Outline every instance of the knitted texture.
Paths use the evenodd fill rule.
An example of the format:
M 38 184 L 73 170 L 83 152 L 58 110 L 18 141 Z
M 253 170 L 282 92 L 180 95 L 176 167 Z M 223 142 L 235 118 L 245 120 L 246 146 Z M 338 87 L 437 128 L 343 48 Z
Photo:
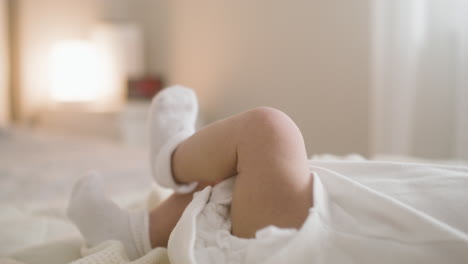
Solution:
M 182 86 L 173 86 L 163 90 L 153 98 L 148 118 L 148 122 L 150 145 L 150 161 L 153 177 L 160 186 L 172 189 L 176 192 L 181 193 L 187 193 L 193 191 L 196 187 L 198 183 L 182 184 L 176 183 L 172 174 L 171 161 L 172 154 L 178 145 L 193 134 L 195 130 L 195 124 L 198 111 L 198 104 L 196 96 L 192 90 Z

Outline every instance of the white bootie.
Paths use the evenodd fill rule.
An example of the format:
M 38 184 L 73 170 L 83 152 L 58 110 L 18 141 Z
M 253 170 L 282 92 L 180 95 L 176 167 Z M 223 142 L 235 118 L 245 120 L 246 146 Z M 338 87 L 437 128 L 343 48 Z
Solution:
M 193 191 L 197 186 L 196 182 L 188 184 L 180 184 L 176 183 L 173 177 L 171 163 L 172 155 L 177 146 L 195 132 L 195 124 L 198 111 L 198 105 L 196 95 L 192 90 L 182 86 L 173 86 L 163 90 L 154 97 L 152 103 L 150 110 L 148 123 L 149 127 L 150 151 L 150 160 L 153 176 L 158 184 L 163 187 L 170 188 L 179 193 L 187 193 Z
M 149 234 L 149 216 L 147 210 L 131 211 L 127 211 L 122 209 L 116 204 L 105 196 L 101 177 L 94 173 L 89 173 L 80 179 L 74 186 L 67 210 L 68 217 L 75 223 L 86 242 L 89 247 L 93 247 L 107 240 L 117 240 L 123 243 L 126 252 L 130 260 L 136 259 L 144 255 L 151 250 L 151 244 Z

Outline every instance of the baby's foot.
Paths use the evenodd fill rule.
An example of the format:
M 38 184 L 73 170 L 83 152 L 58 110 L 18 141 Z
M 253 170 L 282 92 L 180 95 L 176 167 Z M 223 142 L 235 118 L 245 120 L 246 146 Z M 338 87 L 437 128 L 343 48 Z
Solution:
M 178 192 L 184 193 L 193 191 L 196 187 L 198 183 L 184 184 L 177 184 L 172 176 L 171 161 L 172 153 L 180 143 L 192 135 L 195 130 L 195 125 L 198 109 L 198 105 L 196 95 L 192 90 L 182 86 L 173 86 L 163 90 L 153 98 L 152 104 L 150 109 L 149 118 L 150 159 L 152 169 L 152 173 L 157 183 L 164 187 L 171 188 Z
M 116 204 L 105 196 L 103 192 L 103 187 L 102 180 L 96 173 L 90 173 L 80 179 L 74 186 L 67 210 L 67 215 L 75 224 L 83 236 L 86 242 L 91 248 L 103 242 L 109 240 L 117 240 L 122 242 L 129 257 L 132 260 L 142 256 L 151 250 L 148 221 L 148 212 L 144 211 L 127 211 L 122 209 Z

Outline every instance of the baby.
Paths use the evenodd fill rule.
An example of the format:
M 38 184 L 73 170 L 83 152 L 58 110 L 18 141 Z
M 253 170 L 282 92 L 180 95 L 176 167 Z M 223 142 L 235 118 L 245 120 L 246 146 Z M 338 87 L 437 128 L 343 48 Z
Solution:
M 255 236 L 256 231 L 270 225 L 285 228 L 298 228 L 304 223 L 313 204 L 312 193 L 313 178 L 308 167 L 308 161 L 302 134 L 293 121 L 285 114 L 273 108 L 261 107 L 221 120 L 195 131 L 195 125 L 198 109 L 197 97 L 193 91 L 181 86 L 173 86 L 162 91 L 153 99 L 149 116 L 150 138 L 150 161 L 154 178 L 159 185 L 173 189 L 176 192 L 152 211 L 128 211 L 121 208 L 104 195 L 101 179 L 93 173 L 80 179 L 75 185 L 67 212 L 69 217 L 77 226 L 89 246 L 95 246 L 106 240 L 118 240 L 122 242 L 130 259 L 137 259 L 152 249 L 158 247 L 167 247 L 169 236 L 185 209 L 192 199 L 193 193 L 230 177 L 237 176 L 233 190 L 230 212 L 232 226 L 231 233 L 235 236 L 243 238 L 251 238 Z

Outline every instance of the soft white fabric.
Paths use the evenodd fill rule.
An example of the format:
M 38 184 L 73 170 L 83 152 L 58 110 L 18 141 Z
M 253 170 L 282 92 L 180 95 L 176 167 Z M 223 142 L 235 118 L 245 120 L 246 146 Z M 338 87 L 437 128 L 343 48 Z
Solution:
M 129 257 L 132 260 L 144 255 L 151 250 L 149 234 L 148 211 L 143 209 L 134 211 L 125 210 L 121 208 L 114 202 L 105 196 L 102 179 L 95 173 L 91 172 L 81 178 L 74 186 L 67 212 L 70 219 L 75 223 L 89 246 L 94 247 L 108 240 L 117 240 L 123 243 Z
M 22 207 L 10 205 L 0 204 L 0 256 L 7 256 L 26 248 L 29 248 L 52 241 L 62 240 L 71 237 L 79 238 L 80 236 L 73 224 L 67 220 L 63 208 L 54 208 L 50 205 L 45 209 L 46 205 L 40 206 L 22 206 Z
M 79 259 L 84 256 L 79 249 L 85 244 L 75 225 L 68 220 L 65 214 L 64 205 L 56 207 L 48 203 L 22 207 L 0 205 L 0 262 L 3 264 L 6 260 L 1 258 L 6 256 L 21 263 L 34 264 L 60 264 L 69 263 Z M 129 193 L 124 197 L 120 197 L 119 204 L 128 209 L 133 210 L 139 210 L 146 207 L 149 210 L 157 205 L 165 194 L 160 194 L 160 190 L 154 190 L 149 195 L 145 192 Z M 101 248 L 92 254 L 98 254 L 105 248 Z M 103 258 L 103 263 L 107 263 L 105 258 Z M 135 215 L 135 218 L 143 219 Z M 125 253 L 127 259 L 128 259 L 126 251 Z M 120 263 L 127 263 L 123 261 Z
M 168 253 L 172 263 L 351 263 L 465 263 L 468 258 L 467 229 L 467 181 L 468 169 L 442 166 L 378 162 L 314 161 L 309 164 L 315 173 L 315 207 L 310 211 L 310 215 L 303 227 L 299 230 L 268 227 L 257 232 L 257 239 L 247 240 L 234 237 L 229 234 L 230 222 L 227 214 L 230 201 L 233 178 L 213 188 L 209 187 L 197 193 L 170 238 Z M 29 250 L 13 257 L 17 261 L 28 263 L 67 263 L 66 261 L 56 262 L 64 253 L 65 242 Z M 79 252 L 69 251 L 62 259 L 74 259 Z M 148 253 L 152 261 L 162 261 L 162 256 L 156 257 L 152 251 Z M 102 256 L 103 263 L 113 263 L 109 260 L 113 254 Z M 87 256 L 100 253 L 105 248 L 100 246 L 98 250 Z M 26 235 L 32 231 L 25 230 L 21 235 Z M 74 249 L 80 243 L 74 243 Z M 119 263 L 127 263 L 123 260 Z
M 77 264 L 123 264 L 127 263 L 140 264 L 169 264 L 169 262 L 166 249 L 162 248 L 153 249 L 144 256 L 133 261 L 129 261 L 129 260 L 123 245 L 120 241 L 109 240 L 98 245 L 92 248 L 82 248 L 81 253 L 82 257 L 72 263 Z M 15 259 L 9 258 L 0 258 L 0 263 L 11 264 L 23 264 L 38 263 L 33 260 L 24 260 L 16 258 Z M 49 262 L 40 262 L 43 263 L 57 263 L 55 257 L 57 255 L 49 255 Z M 54 250 L 56 248 L 48 248 L 49 252 Z M 63 263 L 69 263 L 68 262 L 61 262 Z
M 465 263 L 468 257 L 468 168 L 387 162 L 350 161 L 320 162 L 310 162 L 310 168 L 314 175 L 314 206 L 302 228 L 297 230 L 268 227 L 257 232 L 256 239 L 240 239 L 230 235 L 229 207 L 231 196 L 233 178 L 212 188 L 208 187 L 197 193 L 171 235 L 168 250 L 169 258 L 173 264 L 190 263 L 388 263 Z
M 73 183 L 81 176 L 84 171 L 94 170 L 99 172 L 106 182 L 107 193 L 120 201 L 126 201 L 137 194 L 150 192 L 154 186 L 154 181 L 150 173 L 147 149 L 139 149 L 126 146 L 110 141 L 75 137 L 68 135 L 48 133 L 43 131 L 29 130 L 17 128 L 9 128 L 0 138 L 0 203 L 17 206 L 36 204 L 63 207 L 68 199 L 71 192 Z
M 31 247 L 26 248 L 18 251 L 13 254 L 8 254 L 8 259 L 13 259 L 21 263 L 36 264 L 60 264 L 69 263 L 82 257 L 81 250 L 83 243 L 82 239 L 77 237 L 78 238 L 69 238 L 47 242 L 42 244 Z M 4 259 L 0 259 L 0 263 L 4 264 L 3 263 Z
M 156 95 L 153 99 L 151 106 L 148 120 L 150 145 L 150 160 L 153 176 L 158 184 L 166 188 L 170 188 L 179 193 L 188 193 L 193 191 L 196 187 L 198 183 L 182 184 L 177 184 L 172 176 L 171 159 L 173 152 L 179 144 L 193 134 L 195 130 L 195 124 L 198 111 L 198 105 L 196 95 L 192 90 L 182 86 L 177 85 L 165 89 Z

